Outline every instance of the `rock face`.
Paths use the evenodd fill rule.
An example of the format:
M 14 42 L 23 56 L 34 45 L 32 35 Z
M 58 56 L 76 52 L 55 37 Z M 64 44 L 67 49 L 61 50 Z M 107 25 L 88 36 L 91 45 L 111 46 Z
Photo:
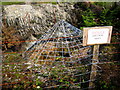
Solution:
M 37 40 L 37 38 L 36 38 L 31 34 L 27 39 L 26 37 L 26 42 L 22 44 L 22 49 L 20 50 L 26 50 L 34 44 Z
M 4 14 L 4 18 L 8 26 L 12 26 L 11 25 L 15 26 L 22 37 L 27 37 L 31 34 L 40 34 L 45 32 L 49 29 L 58 21 L 62 19 L 63 19 L 71 23 L 71 22 L 75 22 L 75 14 L 70 11 L 74 9 L 74 8 L 72 4 L 64 3 L 62 4 L 47 4 L 31 5 L 11 5 L 5 6 L 3 7 L 4 11 L 3 16 Z

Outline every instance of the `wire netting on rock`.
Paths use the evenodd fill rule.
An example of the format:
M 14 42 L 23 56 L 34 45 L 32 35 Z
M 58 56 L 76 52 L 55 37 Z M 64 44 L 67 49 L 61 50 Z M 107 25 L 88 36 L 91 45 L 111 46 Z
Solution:
M 82 44 L 82 31 L 63 20 L 58 22 L 51 28 L 53 29 L 48 30 L 45 35 L 44 35 L 30 47 L 24 52 L 25 59 L 29 60 L 28 61 L 28 67 L 26 68 L 36 71 L 33 73 L 37 72 L 37 75 L 34 77 L 38 79 L 36 80 L 43 81 L 44 84 L 40 87 L 47 88 L 55 88 L 59 87 L 64 88 L 62 87 L 77 88 L 83 88 L 88 87 L 89 78 L 91 61 L 91 55 L 92 57 L 91 51 L 91 47 L 89 46 L 83 47 Z M 82 84 L 86 84 L 82 86 L 81 86 Z

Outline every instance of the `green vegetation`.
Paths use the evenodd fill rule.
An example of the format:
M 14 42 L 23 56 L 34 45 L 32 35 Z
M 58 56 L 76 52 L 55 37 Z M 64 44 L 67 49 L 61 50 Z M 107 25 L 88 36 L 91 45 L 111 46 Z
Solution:
M 118 4 L 115 2 L 97 2 L 93 3 L 77 3 L 78 7 L 83 10 L 80 11 L 80 16 L 81 18 L 78 23 L 80 23 L 80 27 L 82 24 L 81 30 L 83 27 L 87 27 L 102 26 L 113 26 L 113 33 L 120 33 L 120 5 L 116 5 Z M 119 83 L 119 68 L 118 70 L 119 65 L 116 64 L 112 65 L 106 64 L 108 65 L 102 65 L 101 67 L 103 71 L 103 72 L 99 74 L 101 75 L 97 77 L 96 86 L 96 90 L 118 90 L 120 86 Z M 119 57 L 120 54 L 118 53 L 114 54 L 111 52 L 119 52 L 120 48 L 120 44 L 112 44 L 108 45 L 101 45 L 100 50 L 100 51 L 102 55 L 99 56 L 99 60 L 106 61 L 118 61 L 120 60 Z M 112 35 L 112 39 L 111 42 L 120 42 L 120 35 Z
M 9 5 L 20 4 L 24 4 L 24 2 L 1 2 L 1 5 Z
M 97 25 L 97 22 L 95 22 L 95 17 L 96 19 L 95 13 L 94 13 L 89 9 L 87 10 L 82 13 L 82 17 L 84 26 L 88 26 L 88 27 Z
M 82 16 L 81 23 L 82 21 L 81 25 L 85 27 L 86 25 L 86 27 L 89 26 L 89 27 L 92 26 L 107 26 L 111 25 L 117 27 L 115 26 L 120 26 L 118 25 L 120 22 L 119 17 L 120 11 L 119 13 L 120 9 L 120 6 L 115 4 L 115 2 L 111 3 L 104 3 L 106 2 L 100 3 L 100 2 L 98 3 L 77 3 L 77 4 L 81 10 L 80 15 Z
M 9 85 L 3 85 L 4 90 L 5 88 L 24 89 L 29 89 L 27 88 L 33 89 L 37 89 L 41 90 L 45 88 L 45 87 L 50 88 L 53 86 L 57 89 L 68 88 L 68 89 L 72 87 L 72 86 L 81 87 L 81 84 L 77 82 L 83 82 L 89 79 L 89 75 L 81 75 L 80 77 L 79 74 L 85 73 L 89 67 L 90 66 L 83 67 L 73 68 L 67 67 L 62 64 L 61 64 L 58 62 L 54 62 L 53 65 L 55 65 L 54 68 L 50 65 L 44 66 L 47 68 L 42 67 L 42 65 L 38 66 L 34 66 L 30 67 L 29 65 L 25 64 L 25 60 L 21 59 L 20 54 L 14 54 L 10 55 L 6 55 L 3 62 L 3 66 L 2 70 L 3 76 L 3 83 L 10 83 Z M 76 74 L 74 76 L 72 72 L 76 72 Z M 14 84 L 10 84 L 12 83 L 16 83 Z M 76 66 L 75 64 L 74 66 Z M 77 74 L 78 76 L 76 76 Z M 14 58 L 16 59 L 13 59 Z M 12 61 L 13 60 L 15 61 Z M 29 67 L 31 68 L 28 68 Z
M 87 72 L 89 69 L 89 67 L 79 67 L 75 69 L 71 69 L 72 73 L 68 71 L 69 69 L 65 67 L 65 65 L 57 63 L 48 63 L 47 66 L 48 66 L 46 69 L 42 67 L 43 63 L 41 66 L 32 66 L 28 69 L 26 69 L 30 66 L 26 65 L 25 65 L 23 61 L 26 61 L 22 58 L 21 54 L 10 54 L 4 56 L 3 65 L 3 83 L 6 83 L 17 82 L 16 84 L 4 85 L 3 84 L 3 88 L 13 88 L 17 90 L 22 89 L 30 89 L 32 88 L 36 90 L 37 89 L 42 90 L 42 88 L 51 86 L 55 86 L 55 88 L 59 90 L 60 89 L 69 88 L 73 86 L 79 87 L 83 87 L 82 86 L 79 82 L 84 82 L 89 79 L 88 75 L 81 76 L 74 76 Z M 79 13 L 78 18 L 78 26 L 82 26 L 81 29 L 84 27 L 103 26 L 113 26 L 113 33 L 120 33 L 120 28 L 119 30 L 120 24 L 120 16 L 119 18 L 120 12 L 120 6 L 118 5 L 114 2 L 109 3 L 103 2 L 101 2 L 93 3 L 76 3 L 77 6 L 80 11 L 76 13 Z M 120 65 L 119 63 L 111 63 L 113 64 L 109 64 L 102 66 L 103 65 L 100 66 L 103 71 L 100 76 L 97 77 L 96 85 L 96 89 L 103 90 L 103 89 L 110 90 L 115 90 L 119 89 L 119 80 L 120 80 L 119 76 L 120 74 L 118 66 Z M 2 36 L 3 44 L 3 50 L 9 52 L 6 50 L 11 49 L 16 51 L 19 49 L 20 43 L 13 43 L 9 44 L 4 42 L 11 42 L 15 41 L 16 42 L 21 40 L 21 38 L 17 36 L 16 38 L 15 34 L 16 36 L 16 30 L 12 27 L 3 27 L 2 32 L 3 38 Z M 113 52 L 119 52 L 120 48 L 120 44 L 111 44 L 109 45 L 101 45 L 100 51 L 102 54 L 106 53 L 108 54 L 100 56 L 100 60 L 111 61 L 119 61 L 119 54 L 110 54 Z M 4 5 L 23 4 L 23 2 L 2 2 L 2 5 Z M 112 42 L 119 42 L 120 40 L 120 36 L 112 36 Z M 62 57 L 57 57 L 55 62 L 59 61 L 61 61 Z M 56 66 L 53 68 L 51 68 L 51 64 Z M 74 68 L 75 64 L 77 66 L 76 62 L 74 65 L 71 64 L 68 66 L 72 65 Z M 84 85 L 84 87 L 88 87 L 88 85 Z M 18 49 L 16 49 L 12 47 L 16 47 Z M 45 52 L 45 56 L 46 54 L 48 52 Z M 56 2 L 54 3 L 52 4 L 56 4 Z M 39 34 L 38 37 L 40 37 Z M 62 73 L 65 72 L 65 74 Z M 14 63 L 12 64 L 9 63 Z
M 25 2 L 0 2 L 0 5 L 16 5 L 25 4 Z M 42 4 L 47 3 L 45 4 L 49 3 L 53 4 L 57 4 L 57 2 L 29 2 L 32 4 Z
M 78 18 L 82 18 L 77 22 L 81 24 L 78 26 L 81 26 L 80 29 L 83 29 L 83 27 L 87 27 L 102 26 L 113 26 L 113 32 L 111 33 L 119 33 L 120 31 L 119 26 L 120 28 L 120 16 L 119 18 L 120 12 L 120 5 L 119 5 L 115 2 L 101 2 L 87 3 L 83 2 L 85 3 L 78 3 L 76 4 L 79 9 L 80 9 L 82 10 L 78 13 L 80 14 Z M 111 54 L 112 51 L 119 52 L 120 46 L 119 44 L 112 44 L 108 45 L 101 45 L 102 47 L 101 46 L 101 50 L 100 52 L 104 53 L 102 54 L 107 53 L 107 55 L 108 55 L 106 60 L 115 61 L 112 59 L 118 59 L 115 57 L 118 57 L 118 54 L 115 55 Z M 120 36 L 118 35 L 112 35 L 111 43 L 112 42 L 119 42 Z M 104 59 L 102 58 L 107 56 L 103 56 L 99 59 Z

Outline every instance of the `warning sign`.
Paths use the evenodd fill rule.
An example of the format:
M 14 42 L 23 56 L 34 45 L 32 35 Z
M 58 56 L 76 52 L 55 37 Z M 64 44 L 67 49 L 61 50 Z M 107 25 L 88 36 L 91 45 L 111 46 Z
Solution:
M 84 29 L 83 34 L 83 46 L 89 45 L 102 44 L 106 44 L 110 43 L 112 30 L 112 26 L 105 26 L 103 27 L 96 27 L 84 28 L 83 31 Z

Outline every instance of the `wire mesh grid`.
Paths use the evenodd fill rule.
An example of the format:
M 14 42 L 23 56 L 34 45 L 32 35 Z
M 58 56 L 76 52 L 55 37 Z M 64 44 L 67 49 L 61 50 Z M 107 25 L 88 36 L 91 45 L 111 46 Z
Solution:
M 80 88 L 78 89 L 88 88 L 89 86 L 89 82 L 95 80 L 90 80 L 90 73 L 93 72 L 99 72 L 99 70 L 95 71 L 91 71 L 91 65 L 94 64 L 98 64 L 96 63 L 98 62 L 94 63 L 91 62 L 93 54 L 92 53 L 92 47 L 90 46 L 83 47 L 82 44 L 82 31 L 63 20 L 57 22 L 53 27 L 37 41 L 31 46 L 23 53 L 24 59 L 27 61 L 23 63 L 11 64 L 6 64 L 2 65 L 5 67 L 3 68 L 4 74 L 3 72 L 4 78 L 4 85 L 6 81 L 11 83 L 11 80 L 13 83 L 16 82 L 20 84 L 21 84 L 25 83 L 35 85 L 34 87 L 39 88 L 65 88 Z M 13 87 L 12 84 L 8 84 L 9 87 Z M 7 67 L 8 71 L 4 71 Z M 28 52 L 28 51 L 32 51 L 33 52 Z M 8 72 L 8 74 L 5 73 Z M 23 76 L 22 77 L 22 78 L 19 77 Z M 25 79 L 27 80 L 22 80 Z

